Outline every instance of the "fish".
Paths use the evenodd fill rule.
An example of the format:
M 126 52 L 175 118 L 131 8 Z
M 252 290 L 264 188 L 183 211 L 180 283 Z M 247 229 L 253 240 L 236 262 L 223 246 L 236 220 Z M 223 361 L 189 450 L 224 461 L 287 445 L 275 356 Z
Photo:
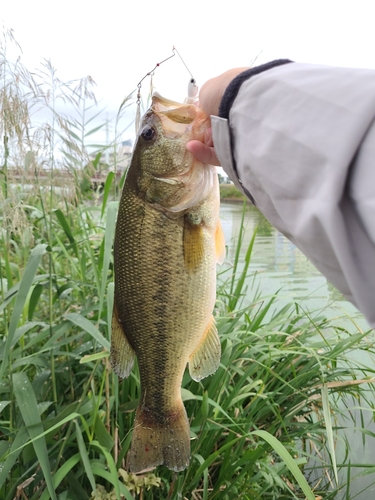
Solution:
M 153 469 L 161 464 L 176 472 L 184 470 L 190 462 L 190 426 L 181 396 L 182 377 L 188 363 L 191 378 L 198 381 L 215 372 L 220 364 L 221 346 L 213 314 L 216 298 L 216 264 L 223 262 L 225 255 L 225 243 L 219 217 L 219 188 L 216 167 L 200 163 L 186 149 L 186 143 L 192 139 L 202 140 L 210 120 L 196 105 L 174 102 L 154 93 L 150 107 L 143 117 L 120 200 L 114 240 L 114 277 L 115 286 L 110 359 L 113 370 L 121 378 L 129 377 L 136 355 L 140 374 L 140 400 L 136 413 L 131 444 L 127 459 L 129 470 L 134 473 Z

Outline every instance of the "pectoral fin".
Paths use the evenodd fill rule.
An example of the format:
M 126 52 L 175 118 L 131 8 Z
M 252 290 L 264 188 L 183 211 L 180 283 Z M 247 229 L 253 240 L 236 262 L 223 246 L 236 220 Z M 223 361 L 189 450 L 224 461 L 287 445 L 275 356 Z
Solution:
M 222 264 L 224 261 L 226 255 L 225 240 L 224 234 L 223 231 L 220 220 L 218 220 L 218 222 L 215 233 L 215 240 L 216 256 L 216 260 L 218 264 Z
M 111 349 L 110 357 L 111 365 L 115 373 L 122 378 L 127 378 L 131 371 L 134 363 L 135 353 L 126 336 L 118 317 L 117 307 L 114 304 L 112 319 Z
M 203 229 L 201 225 L 197 224 L 192 224 L 188 222 L 185 222 L 184 229 L 184 242 L 183 240 L 184 248 L 184 260 L 186 267 L 190 270 L 195 270 L 202 260 L 204 256 L 204 240 Z
M 189 369 L 190 375 L 195 381 L 199 381 L 207 376 L 212 374 L 216 371 L 220 364 L 221 346 L 214 318 L 212 317 L 206 331 L 200 344 L 190 357 L 189 360 Z

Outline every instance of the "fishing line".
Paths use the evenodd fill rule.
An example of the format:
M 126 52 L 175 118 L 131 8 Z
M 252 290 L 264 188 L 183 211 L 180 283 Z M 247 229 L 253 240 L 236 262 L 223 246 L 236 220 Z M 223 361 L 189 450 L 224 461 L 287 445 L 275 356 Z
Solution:
M 141 94 L 142 82 L 150 75 L 150 96 L 153 91 L 153 77 L 157 68 L 162 64 L 172 58 L 177 54 L 187 70 L 191 77 L 189 81 L 188 90 L 188 95 L 184 102 L 190 103 L 194 102 L 198 93 L 198 87 L 196 81 L 184 60 L 181 56 L 176 47 L 174 45 L 172 48 L 172 55 L 164 59 L 156 64 L 153 69 L 145 74 L 143 78 L 139 81 L 135 90 L 137 91 L 136 98 L 136 106 L 135 129 L 137 135 L 140 123 L 141 113 L 140 106 L 141 108 Z M 121 104 L 117 116 L 117 120 L 118 120 L 122 109 L 124 105 L 130 98 L 134 91 L 126 97 Z

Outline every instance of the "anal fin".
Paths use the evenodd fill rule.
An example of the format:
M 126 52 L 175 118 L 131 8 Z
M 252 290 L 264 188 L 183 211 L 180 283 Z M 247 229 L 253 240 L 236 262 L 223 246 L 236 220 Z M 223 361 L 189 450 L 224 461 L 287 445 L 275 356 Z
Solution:
M 116 304 L 115 304 L 113 309 L 112 322 L 111 345 L 110 359 L 112 368 L 116 374 L 122 378 L 127 378 L 131 371 L 134 363 L 135 353 L 134 349 L 131 346 L 126 336 L 122 326 L 119 320 Z
M 189 372 L 193 380 L 198 381 L 214 373 L 220 365 L 221 346 L 214 318 L 211 316 L 211 320 L 206 330 L 202 340 L 198 347 L 192 354 L 189 359 Z

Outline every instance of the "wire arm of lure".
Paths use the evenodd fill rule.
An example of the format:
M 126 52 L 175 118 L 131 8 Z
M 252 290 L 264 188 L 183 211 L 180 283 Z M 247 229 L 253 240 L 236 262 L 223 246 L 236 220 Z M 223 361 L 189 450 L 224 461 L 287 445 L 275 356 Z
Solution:
M 160 62 L 156 64 L 154 68 L 150 71 L 138 82 L 137 87 L 137 97 L 136 104 L 137 108 L 135 122 L 135 126 L 136 134 L 139 129 L 140 121 L 140 113 L 141 93 L 141 89 L 143 80 L 149 76 L 152 78 L 153 74 L 157 67 L 158 67 L 165 62 L 175 56 L 175 52 L 172 55 L 166 58 Z M 152 87 L 152 81 L 150 86 Z
M 155 67 L 142 78 L 137 85 L 138 88 L 140 88 L 142 83 L 144 79 L 151 75 L 155 70 L 155 69 L 168 60 L 175 56 L 175 53 L 173 53 L 173 54 L 165 59 L 158 63 L 156 63 Z
M 191 72 L 187 66 L 185 62 L 182 58 L 177 49 L 174 45 L 172 49 L 174 53 L 175 52 L 176 52 L 182 62 L 187 70 L 191 77 L 193 78 L 193 76 Z
M 193 75 L 191 72 L 183 59 L 175 46 L 173 46 L 173 52 L 176 52 L 179 57 L 181 61 L 184 65 L 191 77 L 188 87 L 188 94 L 184 102 L 187 103 L 194 103 L 197 99 L 199 88 Z
M 151 71 L 147 72 L 143 78 L 138 82 L 137 87 L 137 88 L 132 91 L 123 101 L 120 106 L 119 109 L 117 116 L 117 120 L 119 118 L 121 111 L 126 102 L 131 98 L 132 94 L 137 90 L 137 98 L 136 102 L 137 106 L 137 110 L 140 106 L 140 101 L 141 97 L 140 90 L 141 89 L 143 80 L 154 73 L 155 69 L 168 60 L 175 56 L 175 55 L 174 51 L 173 54 L 155 65 L 155 66 Z

